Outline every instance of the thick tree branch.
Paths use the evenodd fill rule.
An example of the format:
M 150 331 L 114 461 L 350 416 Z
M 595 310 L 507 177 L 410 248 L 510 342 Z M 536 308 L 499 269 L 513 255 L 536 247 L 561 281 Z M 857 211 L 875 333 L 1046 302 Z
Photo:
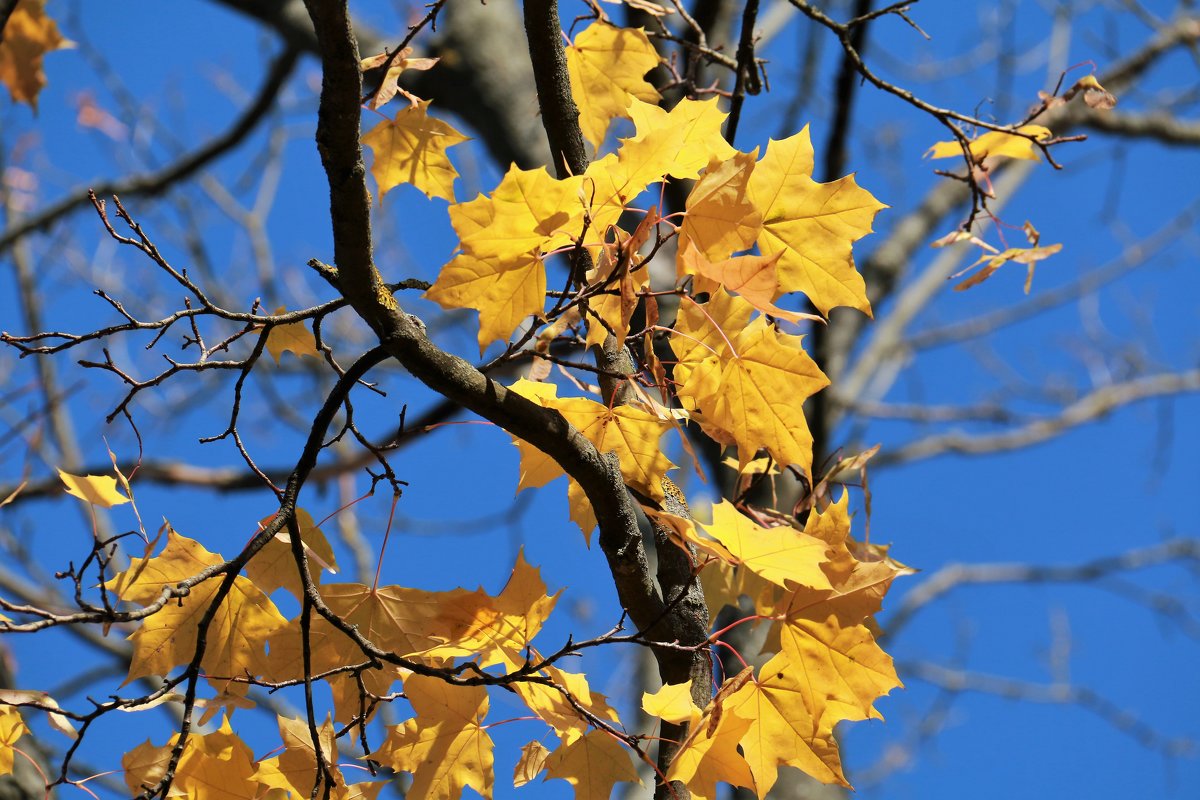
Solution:
M 356 43 L 348 21 L 346 4 L 309 1 L 308 6 L 322 47 L 323 83 L 316 140 L 329 183 L 335 255 L 340 285 L 350 303 L 375 332 L 390 354 L 427 386 L 550 454 L 582 487 L 594 507 L 603 541 L 618 543 L 609 559 L 620 592 L 641 607 L 662 607 L 662 602 L 649 578 L 632 501 L 627 494 L 615 457 L 602 455 L 556 412 L 542 408 L 483 375 L 467 362 L 436 347 L 416 322 L 403 313 L 384 285 L 371 259 L 370 206 L 359 142 L 359 100 L 361 88 Z
M 657 565 L 656 576 L 661 597 L 657 593 L 637 595 L 622 590 L 622 582 L 629 579 L 619 572 L 623 551 L 634 543 L 606 536 L 602 527 L 599 541 L 616 579 L 619 597 L 636 625 L 655 639 L 699 647 L 707 638 L 709 627 L 708 610 L 698 578 L 693 571 L 693 554 L 675 545 L 667 531 L 646 522 L 645 527 L 653 531 L 656 545 Z M 524 11 L 526 28 L 544 126 L 554 155 L 555 174 L 560 178 L 584 173 L 588 163 L 568 74 L 556 0 L 525 0 Z M 706 650 L 683 651 L 659 647 L 654 650 L 663 683 L 677 684 L 692 680 L 693 700 L 701 707 L 707 705 L 711 692 L 711 664 Z M 603 374 L 630 374 L 633 368 L 623 343 L 610 334 L 594 355 Z M 687 735 L 687 726 L 664 722 L 658 752 L 658 768 L 664 775 L 675 755 L 677 744 Z M 630 398 L 628 382 L 607 380 L 601 382 L 605 403 L 625 404 Z M 663 479 L 667 510 L 685 516 L 690 516 L 684 497 L 669 479 Z M 682 781 L 657 784 L 655 797 L 686 800 L 690 795 Z M 653 588 L 648 571 L 632 582 L 640 591 L 647 585 Z M 642 546 L 640 534 L 636 546 L 640 552 Z M 577 275 L 587 271 L 574 267 Z M 644 553 L 636 560 L 645 563 Z

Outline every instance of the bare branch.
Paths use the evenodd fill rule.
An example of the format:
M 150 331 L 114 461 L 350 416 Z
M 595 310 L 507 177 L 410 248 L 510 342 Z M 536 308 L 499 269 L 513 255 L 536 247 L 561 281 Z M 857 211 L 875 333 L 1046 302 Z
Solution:
M 1098 419 L 1117 409 L 1145 399 L 1200 391 L 1200 369 L 1183 372 L 1152 375 L 1098 388 L 1066 407 L 1057 415 L 1037 420 L 1011 430 L 988 434 L 971 434 L 952 432 L 930 436 L 883 452 L 872 463 L 878 466 L 887 466 L 950 453 L 977 455 L 1028 447 L 1060 435 L 1072 428 Z

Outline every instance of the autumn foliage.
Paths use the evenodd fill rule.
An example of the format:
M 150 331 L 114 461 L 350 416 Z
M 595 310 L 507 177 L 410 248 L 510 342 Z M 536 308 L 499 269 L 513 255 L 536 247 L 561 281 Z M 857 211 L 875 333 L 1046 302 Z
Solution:
M 416 587 L 340 582 L 333 549 L 309 513 L 293 506 L 266 518 L 248 549 L 231 555 L 209 552 L 200 533 L 166 527 L 100 585 L 81 584 L 82 606 L 68 624 L 134 623 L 133 656 L 122 692 L 151 677 L 163 688 L 106 702 L 130 712 L 179 701 L 196 721 L 166 741 L 131 743 L 121 766 L 129 792 L 208 798 L 310 797 L 318 788 L 335 798 L 375 797 L 389 774 L 411 773 L 410 797 L 454 800 L 468 787 L 487 798 L 508 779 L 494 775 L 491 696 L 501 690 L 515 692 L 533 719 L 513 784 L 521 786 L 541 776 L 569 781 L 579 798 L 605 798 L 618 782 L 639 783 L 638 764 L 654 764 L 655 738 L 664 723 L 683 733 L 670 764 L 656 765 L 659 783 L 676 781 L 698 798 L 714 798 L 720 783 L 745 786 L 764 798 L 785 764 L 827 783 L 847 785 L 834 734 L 837 723 L 880 718 L 874 701 L 901 685 L 872 620 L 894 578 L 908 571 L 881 547 L 854 539 L 847 491 L 816 493 L 807 508 L 772 509 L 724 501 L 692 516 L 669 474 L 691 468 L 688 437 L 705 436 L 731 451 L 730 467 L 746 480 L 784 469 L 813 486 L 826 476 L 815 474 L 804 401 L 829 386 L 795 327 L 841 306 L 872 313 L 851 249 L 884 207 L 851 176 L 818 183 L 808 129 L 750 152 L 737 152 L 721 135 L 726 116 L 718 99 L 683 99 L 667 110 L 646 76 L 660 61 L 644 32 L 596 21 L 576 34 L 564 51 L 582 135 L 598 153 L 584 171 L 562 177 L 512 166 L 490 194 L 457 199 L 451 149 L 467 139 L 415 97 L 384 118 L 378 94 L 364 111 L 378 208 L 402 182 L 445 201 L 459 247 L 425 295 L 445 308 L 477 311 L 480 352 L 499 343 L 504 357 L 530 350 L 532 367 L 506 389 L 615 460 L 641 516 L 687 559 L 711 615 L 747 597 L 755 610 L 739 624 L 765 626 L 768 646 L 762 665 L 715 677 L 711 685 L 669 684 L 642 697 L 642 709 L 659 723 L 640 731 L 561 657 L 612 642 L 706 654 L 726 646 L 719 630 L 697 643 L 664 642 L 621 626 L 591 642 L 547 642 L 539 634 L 562 592 L 520 556 L 503 588 L 433 592 Z M 234 710 L 248 706 L 248 688 L 320 687 L 307 719 L 278 719 L 281 748 L 259 758 L 238 736 Z M 566 472 L 570 515 L 587 545 L 597 525 L 597 511 L 572 467 L 514 432 L 521 470 L 510 478 L 517 490 L 540 489 Z M 240 345 L 298 358 L 321 358 L 310 324 L 281 308 L 249 327 Z M 61 475 L 68 492 L 89 504 L 135 509 L 136 482 L 117 471 L 107 476 Z M 594 353 L 616 345 L 627 365 L 614 376 L 621 395 L 591 386 L 597 375 L 556 355 L 555 344 L 574 342 Z M 0 773 L 9 770 L 25 729 L 20 716 L 50 711 L 51 699 L 20 696 L 0 708 Z M 389 94 L 403 69 L 433 66 L 406 55 L 366 59 L 363 69 L 388 69 Z M 384 729 L 372 724 L 379 705 L 402 698 L 412 707 L 409 719 Z M 68 622 L 16 608 L 4 630 L 30 631 Z M 661 216 L 661 185 L 691 181 L 683 212 Z M 37 97 L 32 56 L 6 82 L 19 100 Z M 353 782 L 338 764 L 349 758 L 369 759 L 380 778 Z M 273 601 L 287 594 L 303 609 L 290 620 Z M 3 50 L 0 70 L 14 71 L 12 50 Z M 41 5 L 25 1 L 22 13 L 36 19 Z M 92 558 L 112 555 L 104 542 Z

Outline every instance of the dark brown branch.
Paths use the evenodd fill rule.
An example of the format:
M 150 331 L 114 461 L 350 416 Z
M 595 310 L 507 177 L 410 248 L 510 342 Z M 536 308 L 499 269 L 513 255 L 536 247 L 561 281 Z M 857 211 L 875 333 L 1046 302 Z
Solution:
M 688 551 L 675 546 L 668 532 L 652 524 L 639 513 L 640 530 L 633 539 L 626 531 L 618 539 L 601 527 L 599 541 L 609 563 L 621 602 L 638 628 L 653 638 L 697 648 L 706 641 L 709 627 L 708 609 Z M 582 174 L 588 165 L 562 44 L 556 0 L 525 0 L 525 22 L 543 122 L 555 159 L 557 177 Z M 681 651 L 658 647 L 654 651 L 663 683 L 680 684 L 692 679 L 693 699 L 703 708 L 710 698 L 711 666 L 707 652 L 701 648 Z M 614 404 L 628 403 L 628 380 L 612 380 L 612 374 L 629 375 L 634 368 L 623 343 L 610 334 L 595 352 L 604 402 Z M 685 739 L 688 726 L 663 723 L 657 762 L 659 773 L 665 774 L 678 749 L 674 743 Z M 674 513 L 690 517 L 684 497 L 669 479 L 663 480 L 667 509 Z M 658 591 L 650 579 L 641 534 L 652 533 L 656 542 Z M 691 795 L 681 781 L 657 784 L 655 797 L 685 800 Z M 636 547 L 634 562 L 641 574 L 629 574 L 627 552 Z M 586 272 L 577 263 L 574 274 Z
M 556 0 L 525 0 L 523 7 L 524 22 L 543 125 L 549 141 L 556 178 L 582 174 L 588 163 L 582 133 L 578 123 L 579 111 L 572 97 Z

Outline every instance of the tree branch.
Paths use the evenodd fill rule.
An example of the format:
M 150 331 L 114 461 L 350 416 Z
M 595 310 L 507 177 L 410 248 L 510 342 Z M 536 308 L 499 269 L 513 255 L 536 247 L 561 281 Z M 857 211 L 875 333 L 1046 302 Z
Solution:
M 298 60 L 299 51 L 289 45 L 272 63 L 265 82 L 251 105 L 226 132 L 199 149 L 158 172 L 109 181 L 78 190 L 15 225 L 0 235 L 0 253 L 4 252 L 23 236 L 36 231 L 42 231 L 79 208 L 89 205 L 91 195 L 101 196 L 150 197 L 159 195 L 181 180 L 185 180 L 242 143 L 270 110 Z

